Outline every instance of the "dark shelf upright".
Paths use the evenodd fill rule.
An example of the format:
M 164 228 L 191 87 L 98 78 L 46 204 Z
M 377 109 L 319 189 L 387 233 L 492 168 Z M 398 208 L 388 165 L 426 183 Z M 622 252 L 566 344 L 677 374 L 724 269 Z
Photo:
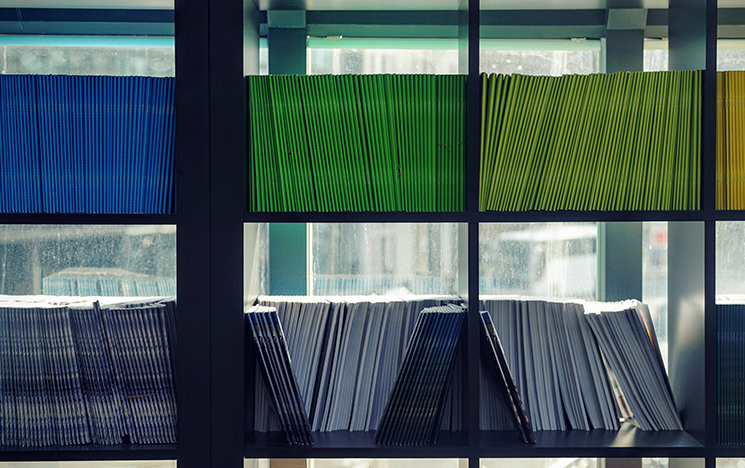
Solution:
M 179 355 L 179 467 L 241 467 L 243 459 L 243 336 L 242 293 L 244 146 L 243 29 L 243 2 L 235 0 L 185 0 L 176 4 L 177 96 L 177 131 L 178 223 Z
M 177 229 L 178 348 L 178 367 L 176 375 L 176 388 L 178 413 L 178 464 L 180 468 L 212 467 L 210 444 L 212 431 L 211 416 L 211 333 L 210 247 L 212 240 L 210 234 L 210 126 L 209 12 L 210 2 L 202 0 L 177 0 L 175 7 L 176 92 L 175 98 L 176 132 L 175 136 L 177 207 L 178 216 Z

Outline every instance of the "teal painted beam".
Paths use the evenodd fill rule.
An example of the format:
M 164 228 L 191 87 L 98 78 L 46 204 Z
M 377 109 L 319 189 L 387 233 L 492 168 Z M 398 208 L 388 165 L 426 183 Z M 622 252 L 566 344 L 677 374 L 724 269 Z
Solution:
M 307 272 L 306 268 L 307 250 L 307 236 L 305 223 L 274 223 L 269 225 L 269 294 L 276 295 L 307 295 Z

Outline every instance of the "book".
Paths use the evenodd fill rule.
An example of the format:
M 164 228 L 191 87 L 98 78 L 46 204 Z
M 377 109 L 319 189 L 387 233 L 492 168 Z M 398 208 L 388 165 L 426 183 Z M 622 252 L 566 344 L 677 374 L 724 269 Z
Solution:
M 292 368 L 312 431 L 369 431 L 377 429 L 420 311 L 428 307 L 461 301 L 455 296 L 259 296 L 257 305 L 276 308 L 285 335 Z M 257 369 L 254 402 L 253 429 L 262 432 L 283 431 L 282 423 L 277 412 L 266 409 L 274 404 L 271 391 L 261 375 L 263 363 Z M 448 430 L 462 427 L 461 404 L 450 404 L 450 395 L 444 405 L 442 422 Z M 459 391 L 460 382 L 454 381 L 455 392 Z
M 567 210 L 690 210 L 699 208 L 700 144 L 701 123 L 700 106 L 701 71 L 671 71 L 558 76 L 482 75 L 482 111 L 480 193 L 479 208 L 485 211 Z
M 465 313 L 465 307 L 450 304 L 444 306 L 425 308 L 420 314 L 403 362 L 397 374 L 394 386 L 389 397 L 374 439 L 376 444 L 397 445 L 422 445 L 436 442 L 450 379 Z
M 77 445 L 92 443 L 107 445 L 129 442 L 137 444 L 163 444 L 176 442 L 176 408 L 174 378 L 175 302 L 166 298 L 121 298 L 30 296 L 0 296 L 0 445 L 24 446 Z
M 481 311 L 480 315 L 483 328 L 482 341 L 482 358 L 487 366 L 491 364 L 493 376 L 501 396 L 502 403 L 511 414 L 514 425 L 525 443 L 535 443 L 536 439 L 526 411 L 521 399 L 505 357 L 503 348 L 492 323 L 490 315 L 487 311 Z
M 174 175 L 174 78 L 46 75 L 0 75 L 0 167 L 4 168 L 0 180 L 0 213 L 172 213 L 175 209 L 173 185 Z

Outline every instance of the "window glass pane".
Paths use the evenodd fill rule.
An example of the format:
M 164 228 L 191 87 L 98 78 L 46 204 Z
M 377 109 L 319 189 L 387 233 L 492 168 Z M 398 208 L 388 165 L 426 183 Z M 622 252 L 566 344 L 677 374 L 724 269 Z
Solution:
M 745 459 L 737 458 L 718 458 L 716 461 L 717 468 L 745 468 Z
M 457 41 L 444 39 L 344 39 L 346 45 L 331 47 L 327 45 L 332 40 L 317 40 L 319 45 L 308 49 L 308 69 L 310 74 L 344 74 L 395 73 L 454 74 L 459 73 Z M 586 74 L 599 72 L 600 45 L 598 41 L 521 41 L 483 40 L 480 55 L 480 68 L 483 73 L 514 73 L 539 75 Z
M 309 74 L 366 74 L 387 73 L 410 74 L 458 74 L 458 50 L 425 50 L 403 49 L 367 49 L 313 48 L 308 50 L 308 64 Z
M 144 37 L 124 38 L 113 37 L 51 39 L 29 40 L 9 44 L 0 38 L 0 74 L 49 74 L 125 76 L 130 75 L 166 77 L 175 75 L 175 51 L 172 38 L 148 38 Z
M 645 48 L 643 54 L 644 65 L 643 66 L 643 70 L 648 72 L 659 71 L 668 71 L 668 56 L 667 41 L 662 41 L 656 42 L 656 41 L 652 44 L 645 43 Z
M 667 300 L 667 237 L 668 233 L 667 222 L 644 222 L 643 227 L 643 247 L 642 262 L 643 280 L 642 284 L 643 290 L 642 301 L 648 305 L 657 337 L 659 342 L 663 361 L 667 367 L 667 351 L 668 347 L 667 318 L 668 309 Z
M 599 72 L 599 51 L 595 50 L 480 50 L 480 72 L 485 73 L 535 75 L 543 75 L 558 76 L 566 74 L 587 74 Z
M 726 71 L 745 70 L 745 40 L 719 40 L 717 43 L 717 71 Z
M 717 40 L 717 70 L 722 71 L 745 70 L 745 40 Z M 645 43 L 644 58 L 644 71 L 663 71 L 668 69 L 668 45 L 667 41 L 650 41 Z
M 669 458 L 642 458 L 642 468 L 667 468 L 669 464 Z
M 745 222 L 716 222 L 716 294 L 745 294 Z
M 457 289 L 458 233 L 457 224 L 442 224 L 424 223 L 418 224 L 396 223 L 362 224 L 336 224 L 318 223 L 310 225 L 310 234 L 312 249 L 312 266 L 309 293 L 317 295 L 382 294 L 456 294 Z
M 40 294 L 85 296 L 96 295 L 119 296 L 170 296 L 176 294 L 176 226 L 128 225 L 0 225 L 0 294 L 17 295 L 36 295 Z
M 595 300 L 597 292 L 597 223 L 500 223 L 496 224 L 481 224 L 480 229 L 480 294 L 514 294 Z

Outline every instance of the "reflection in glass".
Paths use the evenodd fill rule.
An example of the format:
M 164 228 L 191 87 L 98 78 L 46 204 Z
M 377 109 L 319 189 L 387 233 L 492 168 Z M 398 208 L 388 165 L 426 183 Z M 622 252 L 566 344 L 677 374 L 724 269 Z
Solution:
M 515 294 L 533 296 L 561 297 L 590 300 L 595 300 L 597 288 L 597 223 L 503 223 L 499 224 L 481 224 L 480 229 L 480 295 L 495 295 Z
M 745 294 L 745 222 L 716 222 L 716 294 Z
M 129 225 L 0 225 L 0 294 L 17 295 L 37 295 L 41 294 L 130 296 L 134 295 L 161 296 L 175 295 L 176 256 L 176 226 Z
M 417 224 L 395 223 L 363 224 L 333 224 L 320 223 L 310 225 L 312 252 L 312 267 L 309 293 L 319 295 L 380 294 L 457 294 L 457 225 L 426 223 Z
M 47 45 L 42 43 L 23 45 L 4 45 L 0 41 L 0 74 L 48 74 L 89 75 L 170 77 L 175 76 L 175 51 L 172 38 L 164 38 L 158 41 L 152 40 L 148 43 L 112 46 L 100 47 L 100 40 L 74 45 L 57 45 L 51 39 Z

